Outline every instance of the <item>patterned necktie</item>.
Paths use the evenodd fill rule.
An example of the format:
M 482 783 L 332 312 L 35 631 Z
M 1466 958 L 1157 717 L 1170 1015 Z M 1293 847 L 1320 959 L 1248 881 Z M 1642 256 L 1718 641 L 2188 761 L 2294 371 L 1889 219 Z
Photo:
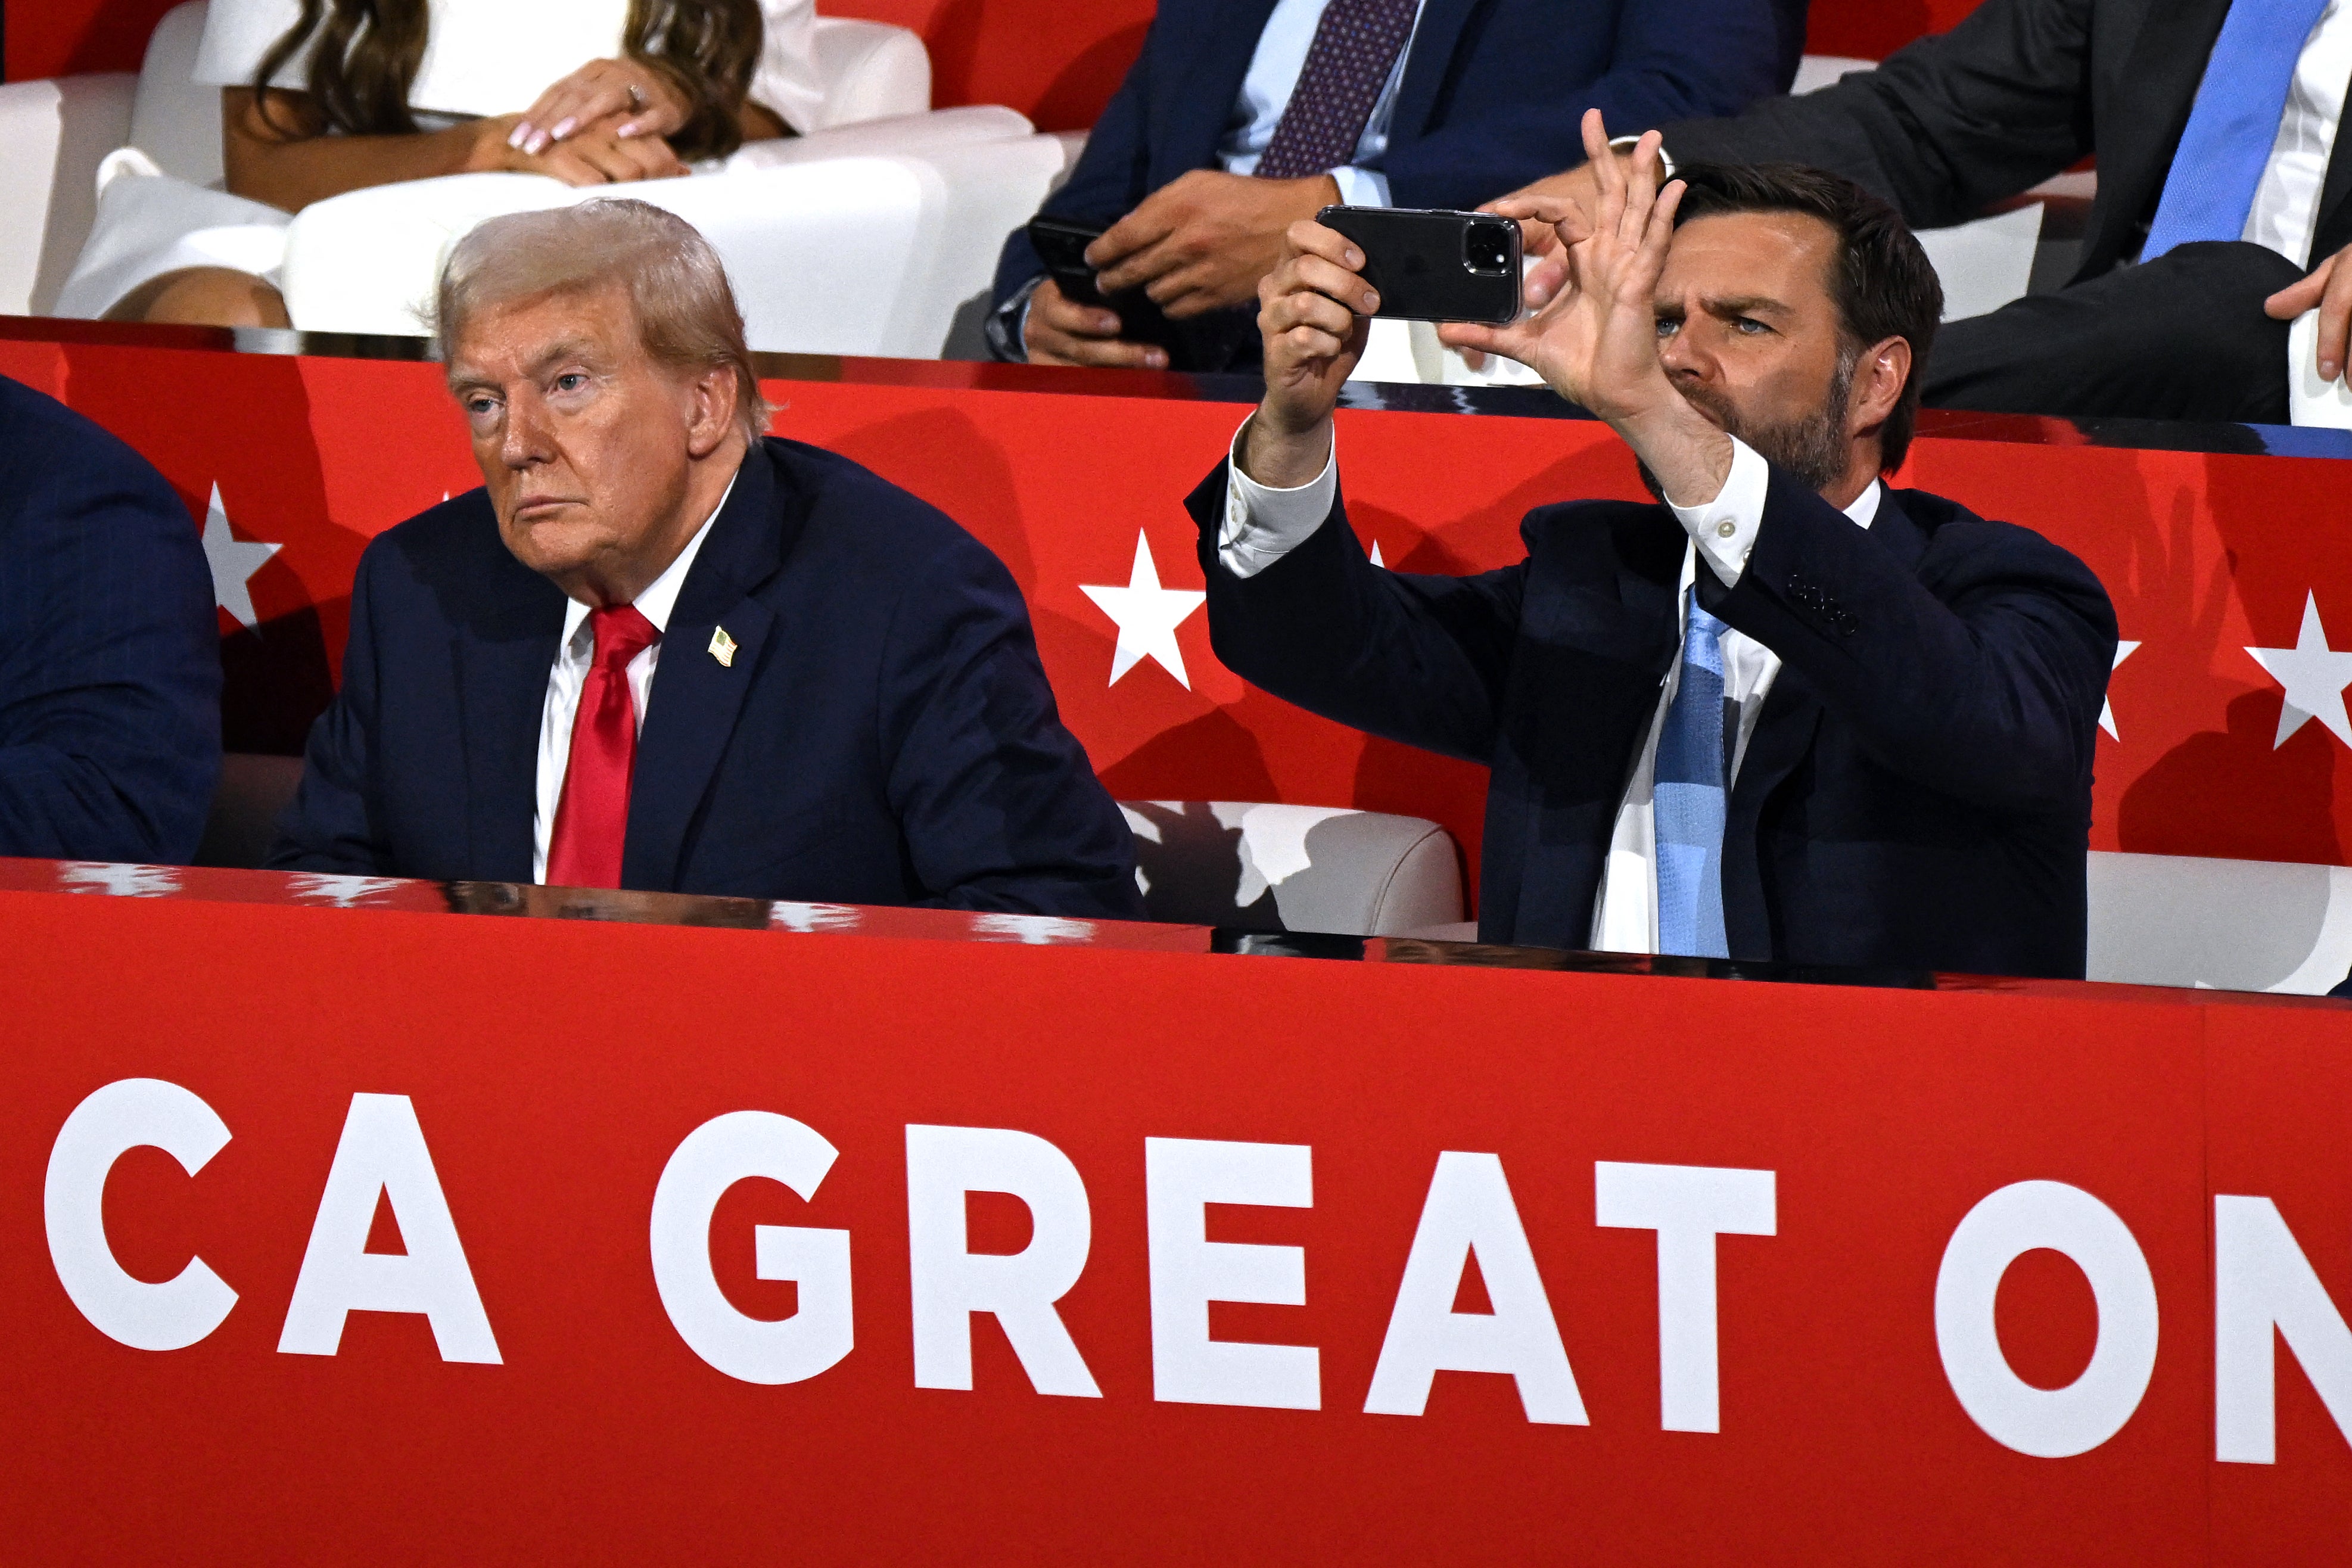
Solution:
M 1290 99 L 1255 174 L 1264 179 L 1292 179 L 1318 174 L 1350 163 L 1372 110 L 1398 57 L 1412 33 L 1421 0 L 1330 0 L 1323 13 Z
M 2272 152 L 2305 42 L 2329 0 L 2234 0 L 2205 68 L 2195 103 L 2173 161 L 2140 258 L 2150 261 L 2182 244 L 2240 240 Z
M 1679 684 L 1665 716 L 1656 752 L 1654 800 L 1659 945 L 1662 953 L 1706 957 L 1728 957 L 1721 888 L 1721 858 L 1726 819 L 1727 772 L 1725 740 L 1728 727 L 1720 639 L 1726 626 L 1698 606 L 1695 588 L 1690 595 Z
M 660 634 L 634 605 L 592 611 L 589 619 L 594 640 L 591 666 L 583 682 L 573 723 L 563 784 L 551 837 L 545 881 L 550 886 L 614 889 L 619 888 L 637 735 L 637 714 L 626 670 L 632 659 L 660 639 Z

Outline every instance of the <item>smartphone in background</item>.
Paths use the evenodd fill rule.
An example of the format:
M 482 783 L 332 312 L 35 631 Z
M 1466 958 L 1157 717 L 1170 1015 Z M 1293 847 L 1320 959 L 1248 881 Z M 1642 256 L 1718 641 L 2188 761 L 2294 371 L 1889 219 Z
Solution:
M 1519 226 L 1511 220 L 1482 213 L 1335 205 L 1321 209 L 1317 221 L 1348 237 L 1366 257 L 1362 274 L 1381 298 L 1376 316 L 1408 320 L 1507 324 L 1519 314 L 1522 297 L 1522 250 Z
M 1025 230 L 1040 258 L 1066 298 L 1078 303 L 1112 309 L 1122 320 L 1121 338 L 1129 342 L 1169 346 L 1173 325 L 1140 289 L 1130 289 L 1107 299 L 1098 288 L 1096 270 L 1085 258 L 1086 249 L 1105 231 L 1099 226 L 1042 215 L 1030 220 Z

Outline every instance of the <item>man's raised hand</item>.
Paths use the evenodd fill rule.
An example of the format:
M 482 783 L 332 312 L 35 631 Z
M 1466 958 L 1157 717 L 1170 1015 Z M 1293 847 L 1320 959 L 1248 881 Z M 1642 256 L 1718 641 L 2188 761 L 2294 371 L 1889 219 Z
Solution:
M 1364 256 L 1347 237 L 1318 223 L 1303 219 L 1289 226 L 1286 256 L 1259 284 L 1265 395 L 1244 448 L 1244 468 L 1254 479 L 1275 488 L 1293 488 L 1319 474 L 1329 453 L 1329 423 L 1343 384 L 1360 358 L 1379 298 L 1360 274 Z
M 1540 310 L 1504 327 L 1452 322 L 1439 330 L 1441 340 L 1457 348 L 1500 354 L 1534 368 L 1558 393 L 1616 425 L 1682 403 L 1658 360 L 1654 295 L 1669 248 L 1683 187 L 1678 181 L 1658 189 L 1660 140 L 1654 132 L 1643 138 L 1632 159 L 1622 163 L 1609 152 L 1605 126 L 1597 109 L 1586 113 L 1582 131 L 1598 189 L 1592 210 L 1566 198 L 1537 196 L 1509 199 L 1494 205 L 1500 216 L 1539 221 L 1553 226 L 1559 244 L 1538 261 L 1528 279 L 1528 293 L 1550 299 Z

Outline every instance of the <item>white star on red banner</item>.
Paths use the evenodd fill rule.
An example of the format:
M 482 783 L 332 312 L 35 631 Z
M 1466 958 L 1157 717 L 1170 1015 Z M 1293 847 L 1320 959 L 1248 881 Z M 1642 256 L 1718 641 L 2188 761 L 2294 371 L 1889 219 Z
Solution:
M 250 595 L 250 578 L 282 548 L 278 543 L 238 541 L 231 531 L 218 483 L 213 485 L 202 540 L 214 585 L 216 605 L 230 614 L 245 629 L 257 629 L 257 617 Z
M 2113 712 L 2111 696 L 2103 700 L 2103 708 L 2099 721 L 2100 727 L 2113 738 L 2120 739 Z M 2121 664 L 2142 646 L 2140 641 L 2119 640 L 2110 670 L 2121 668 Z
M 1206 600 L 1204 592 L 1162 588 L 1146 536 L 1139 531 L 1129 583 L 1125 586 L 1080 584 L 1082 590 L 1118 626 L 1118 634 L 1108 684 L 1115 685 L 1131 668 L 1146 658 L 1157 660 L 1189 691 L 1190 682 L 1175 635 L 1177 627 Z
M 2352 719 L 2347 719 L 2343 689 L 2352 683 L 2352 650 L 2337 651 L 2329 647 L 2313 594 L 2308 592 L 2296 645 L 2291 648 L 2249 647 L 2245 649 L 2284 689 L 2284 701 L 2273 748 L 2277 749 L 2311 718 L 2316 718 L 2348 746 L 2352 746 Z

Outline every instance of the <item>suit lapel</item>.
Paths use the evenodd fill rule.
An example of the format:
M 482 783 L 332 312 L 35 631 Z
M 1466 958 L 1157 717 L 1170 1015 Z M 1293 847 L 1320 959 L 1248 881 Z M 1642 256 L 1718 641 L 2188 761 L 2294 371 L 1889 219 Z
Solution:
M 1450 69 L 1455 47 L 1475 0 L 1425 0 L 1409 49 L 1405 73 L 1392 115 L 1390 134 L 1391 145 L 1398 141 L 1423 133 Z
M 561 636 L 567 601 L 553 584 L 512 559 L 500 543 L 488 597 L 497 608 L 478 620 L 460 622 L 452 638 L 464 750 L 468 866 L 481 880 L 531 881 L 538 746 L 550 677 Z
M 665 631 L 633 776 L 622 881 L 628 888 L 666 890 L 677 886 L 686 835 L 717 771 L 774 631 L 774 613 L 750 595 L 774 575 L 797 539 L 806 515 L 806 501 L 781 473 L 765 442 L 748 456 L 733 489 L 691 567 Z M 735 647 L 725 664 L 710 651 L 716 631 L 723 627 Z
M 2138 222 L 2157 200 L 2187 122 L 2207 62 L 2229 10 L 2229 0 L 2154 0 L 2118 83 L 2099 144 L 2100 212 L 2098 227 L 2085 246 L 2081 277 L 2105 271 L 2128 252 Z
M 1801 674 L 1784 666 L 1774 682 L 1748 741 L 1727 805 L 1721 876 L 1727 942 L 1733 958 L 1765 959 L 1776 957 L 1761 873 L 1760 837 L 1762 816 L 1772 796 L 1811 753 L 1825 709 Z M 1927 546 L 1927 534 L 1902 506 L 1895 491 L 1885 489 L 1869 531 L 1874 542 L 1885 546 L 1905 571 L 1916 573 Z
M 1155 134 L 1150 183 L 1154 190 L 1185 172 L 1213 164 L 1276 0 L 1218 0 L 1209 10 L 1204 38 L 1153 96 L 1170 116 L 1163 134 Z
M 2306 264 L 2315 267 L 2328 256 L 2352 244 L 2352 204 L 2347 204 L 2347 195 L 2352 195 L 2352 150 L 2347 150 L 2352 140 L 2339 132 L 2326 169 L 2317 209 L 2318 215 L 2312 251 Z

